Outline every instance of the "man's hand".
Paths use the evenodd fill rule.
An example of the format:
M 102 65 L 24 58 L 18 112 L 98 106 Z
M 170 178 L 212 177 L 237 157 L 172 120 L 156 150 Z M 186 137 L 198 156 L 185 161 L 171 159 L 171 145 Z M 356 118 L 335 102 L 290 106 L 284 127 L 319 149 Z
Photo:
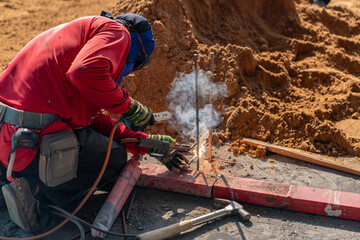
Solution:
M 171 171 L 179 172 L 188 169 L 187 158 L 181 154 L 179 154 L 177 150 L 173 150 L 172 152 L 163 150 L 155 149 L 148 148 L 147 153 L 149 154 L 153 153 L 157 154 L 161 154 L 164 156 L 160 158 L 157 159 L 163 164 Z M 171 137 L 167 135 L 149 135 L 149 139 L 159 140 L 164 141 L 171 143 L 175 143 L 175 140 Z
M 164 141 L 171 143 L 173 143 L 176 141 L 173 138 L 167 135 L 149 135 L 148 139 L 149 138 L 150 139 Z M 167 154 L 163 151 L 165 150 L 163 150 L 152 148 L 148 148 L 147 152 L 148 154 L 152 153 L 159 154 Z
M 127 111 L 121 116 L 132 123 L 132 125 L 130 125 L 131 130 L 136 131 L 142 131 L 149 125 L 154 125 L 155 123 L 155 119 L 152 113 L 152 110 L 139 102 L 133 99 L 132 98 L 132 102 L 133 102 L 128 111 Z
M 177 152 L 177 150 L 174 150 L 170 155 L 166 155 L 160 159 L 158 160 L 162 163 L 171 171 L 179 172 L 182 171 L 188 170 L 188 166 L 189 167 L 186 160 L 187 158 Z

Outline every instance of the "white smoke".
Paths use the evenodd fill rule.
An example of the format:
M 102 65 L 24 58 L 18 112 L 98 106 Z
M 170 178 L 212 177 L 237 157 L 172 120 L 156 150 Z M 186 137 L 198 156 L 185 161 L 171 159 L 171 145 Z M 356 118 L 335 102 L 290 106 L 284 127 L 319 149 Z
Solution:
M 186 136 L 196 136 L 196 101 L 195 78 L 195 71 L 189 74 L 182 74 L 175 78 L 171 85 L 171 89 L 166 97 L 169 104 L 169 110 L 172 114 L 173 118 L 177 125 L 181 127 L 182 134 Z M 226 84 L 222 82 L 217 83 L 211 82 L 212 74 L 204 71 L 198 71 L 198 92 L 199 114 L 199 128 L 200 136 L 207 134 L 210 127 L 216 127 L 222 120 L 221 114 L 215 110 L 211 103 L 229 96 Z

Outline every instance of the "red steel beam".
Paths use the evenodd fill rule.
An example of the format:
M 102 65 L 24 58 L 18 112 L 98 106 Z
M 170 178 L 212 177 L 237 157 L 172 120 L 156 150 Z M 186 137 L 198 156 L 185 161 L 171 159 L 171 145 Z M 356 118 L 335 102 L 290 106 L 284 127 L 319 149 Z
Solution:
M 142 169 L 142 173 L 136 185 L 139 186 L 162 190 L 170 191 L 180 193 L 199 196 L 210 198 L 212 195 L 212 188 L 214 184 L 216 179 L 216 175 L 206 174 L 201 172 L 195 171 L 187 171 L 184 173 L 180 174 L 173 172 L 168 171 L 166 167 L 158 165 L 152 164 L 141 164 L 140 167 Z
M 360 194 L 294 185 L 236 177 L 226 176 L 222 175 L 219 177 L 213 174 L 208 174 L 196 171 L 189 171 L 180 175 L 176 173 L 167 171 L 166 167 L 152 164 L 144 164 L 140 166 L 142 173 L 137 184 L 139 186 L 205 197 L 221 198 L 259 205 L 280 208 L 289 210 L 354 220 L 360 220 Z

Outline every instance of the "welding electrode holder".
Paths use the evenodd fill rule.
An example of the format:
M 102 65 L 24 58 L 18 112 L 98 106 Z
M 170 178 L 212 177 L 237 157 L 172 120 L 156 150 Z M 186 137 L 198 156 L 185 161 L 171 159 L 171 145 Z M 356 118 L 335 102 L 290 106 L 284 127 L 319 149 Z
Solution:
M 180 152 L 187 152 L 191 150 L 194 146 L 195 145 L 192 146 L 184 144 L 180 144 L 170 143 L 168 141 L 164 141 L 155 139 L 143 138 L 125 138 L 121 140 L 121 143 L 136 143 L 138 146 L 147 148 L 160 150 L 167 151 L 174 149 L 178 150 Z
M 160 157 L 158 158 L 164 157 L 164 156 L 169 154 L 170 148 L 170 143 L 166 141 L 159 140 L 146 138 L 138 138 L 138 140 L 137 145 L 141 147 L 145 147 L 149 149 L 154 149 L 161 150 L 159 151 L 164 153 L 149 153 L 150 156 L 155 157 Z

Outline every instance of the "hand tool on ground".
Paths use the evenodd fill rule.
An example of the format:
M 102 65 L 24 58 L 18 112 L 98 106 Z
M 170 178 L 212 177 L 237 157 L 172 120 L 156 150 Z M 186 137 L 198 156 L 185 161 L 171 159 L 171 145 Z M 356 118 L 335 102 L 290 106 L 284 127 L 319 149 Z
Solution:
M 237 214 L 245 221 L 250 221 L 251 215 L 243 209 L 243 206 L 236 202 L 231 200 L 214 199 L 214 203 L 216 206 L 220 206 L 224 204 L 224 203 L 228 203 L 228 206 L 220 210 L 189 220 L 182 221 L 178 223 L 165 227 L 144 233 L 137 236 L 137 240 L 160 240 L 168 238 L 190 229 L 197 225 L 229 215 L 233 214 Z

